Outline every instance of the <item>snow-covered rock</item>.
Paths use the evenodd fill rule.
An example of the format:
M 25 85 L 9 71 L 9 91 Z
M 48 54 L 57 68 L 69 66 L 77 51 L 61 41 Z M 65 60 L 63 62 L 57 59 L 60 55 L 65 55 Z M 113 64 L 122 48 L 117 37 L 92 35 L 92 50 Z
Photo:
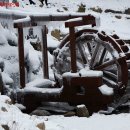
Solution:
M 85 105 L 78 105 L 76 109 L 76 115 L 79 117 L 89 117 L 89 115 L 90 117 L 89 112 Z

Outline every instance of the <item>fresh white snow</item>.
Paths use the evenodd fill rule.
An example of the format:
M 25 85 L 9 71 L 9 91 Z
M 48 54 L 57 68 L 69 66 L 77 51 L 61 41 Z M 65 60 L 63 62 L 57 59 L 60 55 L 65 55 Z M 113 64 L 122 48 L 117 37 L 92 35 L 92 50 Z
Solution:
M 129 122 L 130 118 L 130 114 L 126 114 L 112 115 L 105 115 L 96 113 L 91 116 L 92 117 L 87 118 L 83 117 L 68 117 L 58 116 L 42 117 L 39 119 L 44 119 L 45 121 L 46 129 L 49 130 L 129 130 L 130 128 L 130 124 Z M 52 123 L 54 124 L 51 124 Z
M 4 130 L 6 129 L 2 128 L 2 125 L 6 125 L 8 126 L 10 130 L 39 130 L 39 127 L 38 129 L 37 124 L 42 123 L 44 122 L 38 119 L 33 116 L 30 116 L 26 114 L 23 114 L 16 106 L 12 105 L 10 98 L 9 98 L 6 96 L 0 95 L 0 130 Z
M 130 8 L 130 0 L 57 0 L 49 1 L 50 4 L 47 8 L 46 6 L 40 7 L 41 3 L 37 0 L 33 0 L 37 5 L 29 5 L 29 0 L 19 0 L 20 4 L 20 7 L 9 7 L 7 9 L 0 7 L 0 15 L 4 13 L 8 15 L 18 14 L 25 17 L 30 15 L 32 16 L 55 15 L 53 16 L 60 15 L 66 15 L 71 14 L 76 15 L 80 4 L 84 4 L 86 7 L 85 14 L 95 13 L 97 18 L 96 21 L 97 26 L 96 28 L 100 31 L 104 31 L 109 34 L 117 34 L 120 38 L 128 40 L 130 39 L 130 15 L 122 14 L 105 13 L 105 9 L 110 9 L 124 12 L 126 8 Z M 111 115 L 105 115 L 97 113 L 93 114 L 90 118 L 69 117 L 57 116 L 44 117 L 30 116 L 26 114 L 21 113 L 21 112 L 17 107 L 21 108 L 20 103 L 15 106 L 10 103 L 12 101 L 6 96 L 1 96 L 0 94 L 0 130 L 5 130 L 1 126 L 2 125 L 7 123 L 11 130 L 40 130 L 35 126 L 41 122 L 45 122 L 46 130 L 130 130 L 130 113 L 125 114 Z M 1 34 L 0 35 L 0 61 L 4 61 L 5 67 L 4 72 L 2 72 L 3 80 L 5 84 L 12 84 L 13 82 L 17 82 L 16 85 L 18 85 L 19 73 L 18 74 L 19 69 L 18 62 L 18 54 L 16 30 L 11 30 L 13 27 L 13 23 L 12 16 L 10 20 L 8 16 L 4 19 L 0 19 L 1 23 L 5 22 L 9 25 L 9 29 L 5 29 L 0 25 Z M 26 91 L 39 91 L 44 93 L 46 92 L 51 93 L 52 91 L 58 93 L 56 92 L 61 92 L 62 88 L 53 90 L 47 88 L 43 90 L 41 87 L 46 84 L 54 84 L 48 80 L 42 80 L 43 72 L 41 64 L 43 64 L 42 55 L 39 51 L 34 50 L 34 48 L 30 45 L 29 40 L 25 40 L 25 57 L 30 65 L 29 75 L 29 81 L 32 81 L 26 84 Z M 54 48 L 58 46 L 60 42 L 55 38 L 51 36 L 51 31 L 55 29 L 59 29 L 63 35 L 68 33 L 68 29 L 64 28 L 64 22 L 40 22 L 37 24 L 41 25 L 46 24 L 49 31 L 47 35 L 48 47 Z M 102 94 L 108 95 L 113 94 L 113 89 L 105 85 L 98 87 Z M 52 71 L 51 67 L 53 63 L 53 57 L 48 51 L 49 69 L 50 79 L 54 79 L 53 71 Z M 98 76 L 102 76 L 102 72 L 98 72 L 94 73 L 91 71 L 86 72 L 85 73 L 83 69 L 80 73 L 83 76 L 91 76 L 95 75 Z M 93 12 L 90 8 L 96 8 L 96 9 L 100 8 L 103 10 L 102 14 Z M 79 76 L 79 73 L 74 73 L 67 72 L 62 76 Z M 10 46 L 8 43 L 9 40 L 14 41 L 14 46 Z M 41 39 L 40 33 L 35 29 L 34 33 L 39 35 Z M 24 29 L 25 35 L 28 33 L 28 28 Z M 30 21 L 29 16 L 23 20 Z M 22 22 L 20 19 L 14 22 Z M 116 16 L 122 17 L 119 20 Z M 119 56 L 124 56 L 123 52 Z M 66 11 L 63 7 L 67 7 Z M 83 12 L 79 14 L 84 14 Z M 2 110 L 4 107 L 4 111 Z
M 114 94 L 113 88 L 111 88 L 106 85 L 103 85 L 98 88 L 103 95 L 110 95 Z
M 4 130 L 1 126 L 2 125 L 8 125 L 10 128 L 10 130 L 41 130 L 36 127 L 38 123 L 40 123 L 44 122 L 46 130 L 129 130 L 130 126 L 129 119 L 130 121 L 130 114 L 106 115 L 96 113 L 92 115 L 92 116 L 88 118 L 84 117 L 75 117 L 77 116 L 70 117 L 58 116 L 40 117 L 34 116 L 30 116 L 26 114 L 21 113 L 21 112 L 16 106 L 12 105 L 9 104 L 11 104 L 11 100 L 6 96 L 0 96 L 0 126 L 0 130 Z

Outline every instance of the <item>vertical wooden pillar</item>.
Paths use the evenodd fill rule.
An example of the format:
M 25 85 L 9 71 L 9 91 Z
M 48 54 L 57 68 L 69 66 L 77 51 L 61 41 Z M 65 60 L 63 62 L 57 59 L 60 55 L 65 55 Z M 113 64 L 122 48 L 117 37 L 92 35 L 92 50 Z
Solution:
M 71 69 L 72 73 L 76 73 L 77 71 L 76 57 L 76 48 L 75 41 L 76 43 L 75 35 L 75 31 L 74 27 L 69 27 L 70 37 L 70 46 L 71 60 Z
M 2 96 L 4 93 L 4 86 L 2 77 L 1 70 L 0 71 L 0 92 Z
M 42 29 L 42 43 L 43 41 L 42 45 L 43 59 L 43 69 L 44 77 L 45 79 L 49 79 L 48 66 L 48 58 L 47 45 L 47 29 L 45 24 Z
M 18 29 L 18 45 L 19 59 L 19 64 L 20 78 L 20 88 L 24 88 L 25 86 L 25 74 L 24 61 L 24 40 L 23 33 L 23 29 L 24 28 L 20 27 Z

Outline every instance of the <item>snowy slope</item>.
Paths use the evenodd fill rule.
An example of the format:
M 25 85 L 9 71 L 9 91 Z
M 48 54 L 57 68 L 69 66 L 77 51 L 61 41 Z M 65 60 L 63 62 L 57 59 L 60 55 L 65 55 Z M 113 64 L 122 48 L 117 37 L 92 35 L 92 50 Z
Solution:
M 56 12 L 57 10 L 58 9 L 64 11 L 63 7 L 67 7 L 69 12 L 71 11 L 71 12 L 75 11 L 73 12 L 77 11 L 77 7 L 82 3 L 82 4 L 86 5 L 87 10 L 88 10 L 93 7 L 98 7 L 102 8 L 103 12 L 106 9 L 111 9 L 119 11 L 120 9 L 120 11 L 124 11 L 126 9 L 130 7 L 130 0 L 104 0 L 106 1 L 102 0 L 52 0 L 54 1 L 48 0 L 48 3 L 50 3 L 50 6 L 48 7 L 51 7 L 52 12 Z M 36 4 L 37 5 L 33 5 L 29 6 L 25 4 L 29 4 L 29 0 L 19 0 L 20 4 L 20 5 L 23 9 L 23 7 L 28 11 L 29 9 L 30 11 L 32 7 L 38 9 L 38 11 L 48 12 L 50 9 L 45 6 L 42 8 L 43 7 L 38 8 L 40 7 L 38 6 L 42 4 L 38 1 L 40 0 L 33 0 Z
M 59 0 L 48 1 L 49 4 L 48 7 L 44 5 L 45 6 L 40 7 L 41 3 L 40 4 L 39 0 L 32 0 L 37 4 L 35 5 L 29 5 L 29 0 L 19 0 L 20 6 L 20 7 L 13 8 L 15 7 L 10 8 L 12 7 L 9 8 L 13 10 L 18 10 L 22 12 L 33 12 L 33 14 L 38 14 L 38 13 L 42 14 L 46 14 L 61 13 L 73 13 L 78 11 L 78 9 L 81 5 L 81 4 L 85 6 L 85 12 L 86 14 L 91 13 L 96 13 L 101 16 L 100 17 L 101 21 L 101 25 L 99 29 L 103 30 L 111 34 L 117 33 L 122 39 L 130 39 L 130 19 L 130 15 L 128 14 L 123 14 L 125 11 L 126 10 L 130 8 L 130 0 L 104 0 L 81 0 Z M 115 14 L 113 13 L 105 13 L 106 9 L 115 10 L 113 11 L 118 11 L 120 12 Z M 100 9 L 102 10 L 101 14 L 98 12 L 93 11 L 93 9 Z M 57 24 L 57 26 L 55 27 L 60 27 L 61 29 L 61 25 Z M 35 8 L 35 12 L 34 10 Z

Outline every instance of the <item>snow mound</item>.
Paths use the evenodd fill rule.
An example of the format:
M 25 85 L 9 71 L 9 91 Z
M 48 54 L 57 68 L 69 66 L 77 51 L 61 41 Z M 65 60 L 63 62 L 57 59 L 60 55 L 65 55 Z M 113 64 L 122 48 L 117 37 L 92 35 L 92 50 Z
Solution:
M 99 87 L 100 92 L 104 95 L 113 95 L 114 93 L 113 88 L 111 88 L 106 85 L 103 85 Z
M 42 122 L 38 119 L 33 116 L 30 116 L 26 114 L 24 114 L 15 106 L 11 104 L 11 99 L 9 97 L 2 95 L 0 95 L 0 130 L 5 130 L 4 127 L 9 128 L 9 130 L 17 130 L 15 129 L 20 130 L 42 130 L 39 127 L 39 125 L 43 125 L 43 127 L 45 127 L 43 122 Z
M 43 88 L 44 86 L 44 88 L 53 86 L 54 84 L 54 82 L 48 79 L 39 78 L 34 80 L 33 81 L 26 84 L 26 87 L 32 87 Z

